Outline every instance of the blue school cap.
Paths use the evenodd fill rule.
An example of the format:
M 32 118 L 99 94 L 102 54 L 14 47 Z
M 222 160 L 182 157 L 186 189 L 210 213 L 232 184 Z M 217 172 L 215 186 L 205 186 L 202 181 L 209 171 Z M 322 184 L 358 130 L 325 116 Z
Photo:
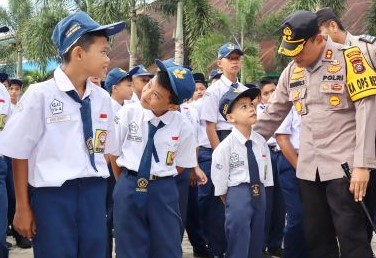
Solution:
M 119 32 L 125 28 L 125 22 L 123 21 L 107 25 L 101 25 L 96 22 L 85 12 L 79 11 L 62 19 L 55 27 L 51 38 L 57 47 L 60 55 L 65 54 L 82 35 L 89 32 L 101 31 L 105 31 L 106 36 L 111 36 Z
M 212 70 L 209 75 L 209 81 L 211 81 L 215 78 L 221 78 L 219 77 L 223 74 L 223 70 L 219 68 Z
M 118 67 L 114 68 L 107 74 L 105 81 L 104 86 L 104 88 L 109 92 L 111 92 L 113 85 L 117 84 L 118 83 L 126 77 L 134 75 L 135 70 L 133 70 L 133 69 L 128 72 Z
M 232 106 L 236 100 L 242 97 L 247 97 L 251 98 L 251 100 L 255 99 L 260 93 L 260 90 L 257 88 L 250 88 L 242 92 L 241 93 L 238 89 L 234 89 L 232 86 L 222 97 L 220 100 L 219 105 L 219 111 L 222 116 L 227 120 L 226 115 L 232 112 L 231 111 Z
M 133 68 L 129 71 L 129 73 L 133 72 L 133 75 L 136 76 L 145 76 L 152 77 L 155 75 L 152 73 L 147 71 L 145 67 L 141 64 L 139 65 L 138 65 Z
M 172 60 L 174 59 L 169 59 L 164 61 L 157 59 L 155 59 L 156 64 L 161 71 L 166 71 L 169 77 L 171 86 L 173 91 L 177 97 L 180 104 L 191 98 L 194 92 L 195 88 L 195 83 L 192 74 L 191 70 L 187 68 L 177 64 Z
M 230 42 L 228 42 L 220 47 L 218 53 L 218 59 L 220 59 L 228 57 L 231 53 L 235 51 L 239 53 L 240 55 L 244 55 L 244 53 L 238 45 Z

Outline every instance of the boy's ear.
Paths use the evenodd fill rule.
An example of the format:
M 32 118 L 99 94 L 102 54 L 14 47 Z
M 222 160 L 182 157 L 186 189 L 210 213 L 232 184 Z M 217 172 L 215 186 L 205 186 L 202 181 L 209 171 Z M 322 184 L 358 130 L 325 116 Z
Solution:
M 222 68 L 221 63 L 221 59 L 218 59 L 217 62 L 217 66 L 220 68 Z
M 228 122 L 232 122 L 233 123 L 235 121 L 233 117 L 232 118 L 231 113 L 230 113 L 226 115 L 226 118 Z
M 179 109 L 179 105 L 173 104 L 169 104 L 168 111 L 178 111 Z
M 81 59 L 83 48 L 79 46 L 76 46 L 72 49 L 71 54 L 71 60 L 81 60 Z

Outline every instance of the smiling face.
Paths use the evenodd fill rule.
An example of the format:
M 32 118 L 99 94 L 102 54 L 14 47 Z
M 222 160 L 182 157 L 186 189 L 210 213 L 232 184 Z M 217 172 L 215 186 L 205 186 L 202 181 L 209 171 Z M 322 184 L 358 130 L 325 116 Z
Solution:
M 150 110 L 157 116 L 160 116 L 169 111 L 178 109 L 178 105 L 173 104 L 171 100 L 171 92 L 167 89 L 160 85 L 157 74 L 153 79 L 149 81 L 149 83 L 145 85 L 142 92 L 140 102 L 143 107 Z

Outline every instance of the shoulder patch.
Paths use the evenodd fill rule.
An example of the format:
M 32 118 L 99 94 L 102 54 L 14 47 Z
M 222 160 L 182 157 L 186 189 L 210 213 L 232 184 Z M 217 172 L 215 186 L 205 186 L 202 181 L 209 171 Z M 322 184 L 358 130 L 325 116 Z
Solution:
M 359 40 L 367 43 L 372 44 L 376 41 L 376 37 L 374 36 L 364 34 L 359 36 Z

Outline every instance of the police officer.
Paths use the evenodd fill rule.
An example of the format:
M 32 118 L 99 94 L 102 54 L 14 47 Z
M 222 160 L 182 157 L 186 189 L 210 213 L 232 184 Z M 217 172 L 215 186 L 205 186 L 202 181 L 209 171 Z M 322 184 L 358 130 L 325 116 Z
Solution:
M 275 93 L 270 97 L 270 103 L 254 128 L 267 139 L 273 134 L 293 105 L 302 118 L 299 156 L 297 169 L 303 205 L 304 227 L 310 258 L 338 258 L 340 249 L 342 258 L 372 257 L 372 250 L 367 238 L 365 218 L 360 206 L 357 202 L 364 198 L 369 178 L 370 168 L 376 167 L 374 142 L 376 126 L 375 108 L 376 102 L 376 87 L 375 82 L 376 74 L 369 66 L 358 47 L 347 47 L 333 43 L 330 38 L 326 39 L 320 33 L 316 14 L 308 11 L 298 11 L 284 20 L 281 26 L 283 34 L 279 53 L 294 59 L 283 71 Z M 352 176 L 350 187 L 343 175 L 341 164 L 347 160 L 352 168 Z

